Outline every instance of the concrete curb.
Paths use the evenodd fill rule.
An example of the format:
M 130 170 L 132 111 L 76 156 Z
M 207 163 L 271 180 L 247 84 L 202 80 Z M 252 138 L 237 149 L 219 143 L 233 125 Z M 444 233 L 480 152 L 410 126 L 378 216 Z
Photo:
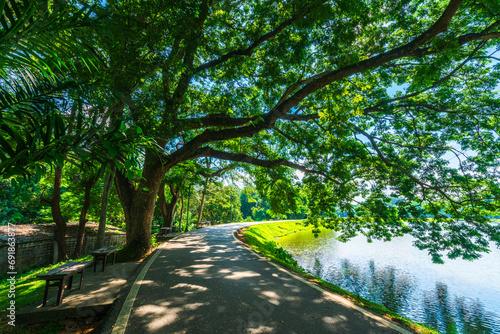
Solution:
M 105 334 L 112 333 L 113 327 L 125 301 L 137 278 L 147 264 L 151 259 L 154 254 L 159 251 L 159 245 L 134 271 L 120 291 L 113 303 L 108 310 L 107 314 L 104 317 L 94 329 L 92 333 L 101 334 Z
M 132 275 L 128 278 L 127 283 L 123 286 L 114 302 L 109 309 L 108 313 L 104 317 L 93 331 L 92 334 L 110 334 L 114 331 L 115 324 L 119 319 L 121 310 L 137 280 L 139 276 L 150 262 L 149 267 L 156 257 L 158 253 L 162 250 L 160 244 L 135 270 Z M 182 234 L 168 240 L 169 241 L 176 239 L 182 235 Z
M 161 252 L 158 248 L 150 257 L 150 258 L 142 269 L 139 273 L 136 279 L 130 289 L 124 301 L 119 313 L 112 331 L 113 334 L 119 334 L 125 332 L 129 317 L 133 307 L 138 292 L 140 288 L 141 283 L 150 267 Z

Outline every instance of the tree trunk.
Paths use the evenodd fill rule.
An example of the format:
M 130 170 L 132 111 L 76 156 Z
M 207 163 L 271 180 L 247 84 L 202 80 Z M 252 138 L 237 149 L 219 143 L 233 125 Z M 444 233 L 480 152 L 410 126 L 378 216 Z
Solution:
M 169 224 L 164 226 L 168 227 L 172 227 L 174 222 L 176 210 L 176 206 L 178 202 L 180 195 L 180 189 L 176 192 L 172 192 L 173 187 L 171 187 L 171 191 L 172 197 L 171 201 L 168 204 L 166 208 L 167 210 L 167 217 L 166 223 Z
M 81 252 L 84 238 L 85 234 L 85 226 L 87 221 L 86 216 L 91 203 L 91 190 L 98 178 L 97 176 L 96 176 L 84 182 L 84 201 L 80 215 L 79 220 L 79 225 L 76 246 L 72 257 L 75 259 L 81 256 Z
M 183 214 L 184 206 L 184 199 L 182 195 L 181 198 L 181 208 L 180 213 L 179 226 L 179 230 L 181 233 L 182 229 Z
M 200 207 L 198 215 L 197 226 L 198 227 L 200 227 L 200 223 L 201 223 L 204 206 L 207 191 L 208 177 L 205 181 Z
M 117 171 L 115 181 L 121 203 L 124 211 L 126 226 L 126 244 L 122 251 L 124 258 L 130 260 L 142 258 L 151 251 L 151 235 L 152 221 L 157 195 L 161 181 L 166 171 L 162 166 L 160 162 L 154 163 L 146 156 L 142 177 L 136 189 L 133 183 L 125 177 L 121 171 Z
M 107 210 L 109 201 L 109 197 L 110 191 L 114 177 L 116 166 L 113 164 L 111 172 L 107 171 L 105 176 L 104 185 L 101 203 L 100 216 L 96 244 L 96 248 L 98 249 L 104 246 L 104 241 L 105 231 L 107 216 Z
M 188 197 L 187 210 L 186 223 L 185 232 L 188 232 L 188 230 L 190 222 L 190 218 L 189 216 L 190 212 L 189 210 L 190 204 L 191 188 L 192 184 L 190 184 L 188 193 Z
M 180 194 L 180 190 L 176 190 L 173 184 L 169 185 L 171 195 L 172 195 L 171 201 L 168 203 L 166 202 L 165 191 L 165 185 L 166 184 L 162 183 L 159 190 L 158 195 L 159 208 L 163 218 L 163 227 L 172 227 L 175 216 L 176 207 Z
M 43 200 L 50 204 L 52 217 L 54 221 L 56 226 L 55 233 L 54 237 L 57 244 L 58 250 L 58 262 L 67 260 L 66 247 L 65 241 L 66 235 L 66 223 L 63 219 L 60 206 L 61 192 L 62 167 L 56 166 L 55 169 L 54 183 L 54 187 L 51 199 L 47 199 L 42 197 Z

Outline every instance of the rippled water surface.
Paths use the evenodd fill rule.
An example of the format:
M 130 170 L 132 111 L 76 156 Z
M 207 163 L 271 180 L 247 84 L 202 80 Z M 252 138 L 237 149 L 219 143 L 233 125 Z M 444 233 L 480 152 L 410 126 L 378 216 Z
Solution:
M 388 242 L 375 241 L 367 244 L 365 237 L 357 237 L 346 243 L 337 242 L 333 231 L 325 230 L 315 239 L 310 231 L 299 232 L 279 239 L 279 243 L 290 252 L 302 267 L 314 275 L 380 304 L 415 321 L 426 324 L 444 333 L 489 333 L 500 334 L 500 250 L 496 248 L 490 253 L 475 261 L 455 260 L 445 259 L 445 264 L 434 264 L 425 251 L 421 251 L 412 246 L 412 237 L 407 236 Z

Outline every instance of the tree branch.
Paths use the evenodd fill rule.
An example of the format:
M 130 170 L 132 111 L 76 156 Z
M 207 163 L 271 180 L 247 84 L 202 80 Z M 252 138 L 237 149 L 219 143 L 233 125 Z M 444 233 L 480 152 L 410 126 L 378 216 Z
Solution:
M 297 20 L 306 16 L 314 9 L 320 5 L 315 5 L 306 9 L 302 11 L 297 12 L 290 18 L 279 25 L 273 30 L 263 35 L 257 39 L 251 44 L 247 48 L 235 50 L 228 53 L 224 55 L 219 58 L 206 63 L 199 66 L 193 70 L 193 74 L 196 74 L 204 70 L 218 65 L 225 62 L 230 59 L 235 57 L 242 56 L 251 56 L 255 48 L 267 41 L 273 38 L 277 35 L 282 31 L 297 21 Z
M 198 118 L 186 119 L 179 120 L 176 124 L 176 126 L 179 130 L 181 128 L 185 130 L 190 129 L 196 129 L 210 127 L 230 127 L 241 126 L 256 121 L 263 116 L 259 116 L 245 117 L 237 118 L 228 116 L 224 114 L 211 114 L 206 116 Z M 320 118 L 318 114 L 305 115 L 289 114 L 285 114 L 278 118 L 283 120 L 298 121 L 307 121 Z
M 355 129 L 358 132 L 367 138 L 370 142 L 377 155 L 384 164 L 399 171 L 406 176 L 411 179 L 422 187 L 427 189 L 431 189 L 436 191 L 444 197 L 451 203 L 458 203 L 454 200 L 447 194 L 446 194 L 442 188 L 428 184 L 423 182 L 413 175 L 408 171 L 402 167 L 389 161 L 381 151 L 375 141 L 374 137 L 369 134 L 358 127 L 351 123 L 349 125 Z
M 185 69 L 182 73 L 175 90 L 170 101 L 170 109 L 175 111 L 185 93 L 194 74 L 193 69 L 193 65 L 195 57 L 199 44 L 199 38 L 201 37 L 203 25 L 209 13 L 209 8 L 211 4 L 212 0 L 207 0 L 202 3 L 200 10 L 200 15 L 196 22 L 197 26 L 193 28 L 193 32 L 186 37 L 187 43 L 184 56 L 183 65 Z
M 409 94 L 388 100 L 379 103 L 373 107 L 364 109 L 367 111 L 376 110 L 371 108 L 379 108 L 382 104 L 386 104 L 406 99 L 417 96 L 423 93 L 436 87 L 440 84 L 446 81 L 451 78 L 451 77 L 471 60 L 473 59 L 474 54 L 478 52 L 481 48 L 485 42 L 482 42 L 476 47 L 466 59 L 455 68 L 447 75 L 440 79 L 436 81 L 430 86 L 420 90 L 420 91 Z
M 496 22 L 492 24 L 479 33 L 471 33 L 460 36 L 454 41 L 460 46 L 461 46 L 476 40 L 487 41 L 487 40 L 500 38 L 500 32 L 492 32 L 492 30 L 500 25 L 500 21 L 496 21 Z M 447 47 L 448 47 L 451 42 L 439 48 L 431 50 L 427 48 L 422 48 L 414 51 L 412 56 L 418 57 L 422 57 L 428 55 L 436 54 L 443 51 Z
M 464 0 L 451 0 L 447 7 L 439 19 L 428 29 L 410 42 L 402 46 L 354 64 L 349 65 L 339 69 L 322 74 L 320 77 L 313 80 L 289 98 L 279 104 L 272 110 L 267 115 L 266 123 L 271 124 L 310 94 L 336 81 L 352 75 L 358 73 L 380 66 L 390 61 L 405 57 L 411 55 L 423 45 L 439 34 L 447 29 L 453 17 L 461 4 Z
M 423 103 L 416 103 L 414 104 L 403 104 L 395 106 L 395 107 L 399 108 L 403 108 L 420 107 L 435 111 L 440 113 L 455 114 L 466 114 L 466 112 L 458 110 L 446 110 L 440 109 L 431 105 Z M 500 113 L 484 113 L 474 112 L 474 116 L 495 116 L 500 117 Z
M 249 137 L 264 129 L 273 128 L 276 121 L 283 116 L 304 99 L 311 94 L 333 82 L 344 78 L 382 65 L 390 61 L 405 57 L 412 54 L 416 50 L 440 33 L 446 30 L 463 0 L 451 0 L 447 7 L 439 19 L 427 30 L 410 42 L 402 46 L 389 51 L 354 64 L 349 65 L 339 69 L 331 71 L 307 84 L 293 95 L 277 105 L 260 119 L 238 128 L 222 129 L 210 129 L 202 132 L 177 151 L 169 155 L 164 163 L 167 168 L 191 157 L 193 152 L 206 143 L 234 138 Z
M 207 173 L 203 171 L 196 171 L 193 169 L 189 169 L 190 172 L 203 176 L 205 178 L 209 178 L 220 177 L 224 172 L 235 169 L 233 168 L 235 167 L 230 166 L 226 167 L 219 169 L 212 173 Z
M 300 171 L 306 174 L 316 174 L 322 176 L 331 181 L 337 184 L 342 184 L 339 181 L 332 178 L 324 172 L 310 169 L 306 167 L 289 161 L 285 159 L 267 160 L 251 157 L 245 154 L 237 153 L 231 153 L 223 151 L 219 151 L 208 147 L 202 147 L 195 151 L 190 158 L 207 157 L 211 157 L 223 160 L 227 160 L 237 162 L 242 162 L 251 164 L 260 167 L 271 168 L 280 166 L 284 166 L 292 168 Z

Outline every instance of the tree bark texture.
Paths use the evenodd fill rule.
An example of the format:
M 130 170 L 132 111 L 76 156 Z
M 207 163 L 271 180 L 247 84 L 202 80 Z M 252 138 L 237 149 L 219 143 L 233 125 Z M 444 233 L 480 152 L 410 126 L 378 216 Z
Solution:
M 79 218 L 79 225 L 77 239 L 74 252 L 72 258 L 77 258 L 81 256 L 81 252 L 84 238 L 85 234 L 85 228 L 87 220 L 86 217 L 88 211 L 90 207 L 91 201 L 91 190 L 98 178 L 97 176 L 90 178 L 84 182 L 84 201 L 81 212 Z
M 121 171 L 117 171 L 115 181 L 119 197 L 123 207 L 126 225 L 126 244 L 123 250 L 126 258 L 131 259 L 140 259 L 151 250 L 151 226 L 158 190 L 165 171 L 159 163 L 155 164 L 146 157 L 144 165 L 143 176 L 136 187 L 130 179 L 129 181 Z
M 182 195 L 181 197 L 181 208 L 180 212 L 179 227 L 179 231 L 181 231 L 183 218 L 184 204 L 184 199 Z
M 101 203 L 100 216 L 97 237 L 96 244 L 96 248 L 98 249 L 104 246 L 104 239 L 105 231 L 107 216 L 107 209 L 108 207 L 110 191 L 113 181 L 116 168 L 113 164 L 112 172 L 107 171 L 105 176 L 104 185 Z
M 174 185 L 172 184 L 169 185 L 171 195 L 171 199 L 169 203 L 166 202 L 165 191 L 165 185 L 166 184 L 162 183 L 159 190 L 158 195 L 158 202 L 159 208 L 163 218 L 163 227 L 172 227 L 174 222 L 176 207 L 178 201 L 180 196 L 180 189 L 176 190 Z
M 56 225 L 55 233 L 54 237 L 58 247 L 58 262 L 67 260 L 66 246 L 65 242 L 67 225 L 62 216 L 60 205 L 61 195 L 61 187 L 62 171 L 62 167 L 55 166 L 54 187 L 51 200 L 44 199 L 50 204 L 52 217 Z
M 208 177 L 205 181 L 201 202 L 198 214 L 197 227 L 200 227 L 200 225 L 202 218 L 204 206 L 207 190 L 208 181 Z

